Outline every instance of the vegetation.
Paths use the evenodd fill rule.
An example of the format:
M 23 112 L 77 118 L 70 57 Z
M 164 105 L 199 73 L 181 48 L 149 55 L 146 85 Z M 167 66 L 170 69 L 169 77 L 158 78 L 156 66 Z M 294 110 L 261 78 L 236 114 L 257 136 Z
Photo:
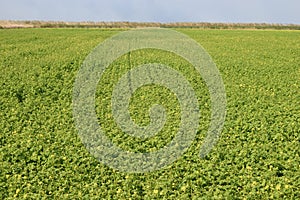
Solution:
M 8 21 L 2 20 L 0 23 L 0 29 L 3 28 L 131 28 L 150 27 L 173 28 L 183 28 L 218 29 L 267 29 L 290 30 L 300 30 L 300 25 L 296 24 L 279 24 L 257 23 L 218 23 L 196 22 L 192 23 L 192 22 L 165 23 L 153 22 L 73 22 L 51 21 Z
M 200 43 L 209 53 L 218 67 L 225 83 L 227 95 L 227 115 L 224 130 L 218 144 L 205 159 L 199 159 L 198 154 L 209 123 L 210 105 L 207 90 L 201 78 L 195 75 L 191 66 L 184 60 L 170 53 L 153 50 L 136 51 L 117 59 L 110 67 L 98 85 L 96 106 L 99 119 L 115 143 L 128 150 L 137 151 L 154 151 L 166 144 L 171 138 L 178 121 L 178 104 L 171 91 L 150 85 L 137 91 L 131 100 L 130 112 L 137 123 L 148 124 L 147 107 L 157 102 L 165 105 L 174 118 L 166 123 L 166 129 L 157 137 L 144 141 L 135 140 L 122 134 L 115 125 L 109 111 L 109 99 L 113 84 L 122 73 L 136 65 L 146 62 L 159 61 L 181 71 L 192 83 L 198 96 L 202 116 L 196 140 L 184 155 L 174 163 L 166 168 L 155 172 L 142 174 L 129 174 L 116 171 L 100 163 L 90 155 L 81 142 L 76 131 L 72 115 L 72 90 L 76 74 L 86 56 L 98 43 L 122 30 L 118 29 L 1 29 L 0 34 L 0 160 L 0 199 L 39 199 L 43 198 L 66 199 L 256 199 L 300 199 L 300 103 L 300 31 L 252 30 L 217 30 L 177 29 Z

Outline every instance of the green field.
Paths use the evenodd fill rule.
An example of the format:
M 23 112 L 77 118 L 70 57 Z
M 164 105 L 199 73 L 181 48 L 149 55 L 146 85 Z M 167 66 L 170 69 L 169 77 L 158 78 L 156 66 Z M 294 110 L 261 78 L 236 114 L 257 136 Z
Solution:
M 155 172 L 140 174 L 122 173 L 102 164 L 89 154 L 82 143 L 75 128 L 72 112 L 72 98 L 73 86 L 77 72 L 85 58 L 99 43 L 122 30 L 118 29 L 0 29 L 0 188 L 0 199 L 175 199 L 300 199 L 300 35 L 300 31 L 250 30 L 221 30 L 177 29 L 201 44 L 211 56 L 220 71 L 226 88 L 227 100 L 227 115 L 220 141 L 205 159 L 199 159 L 198 154 L 210 121 L 210 104 L 208 92 L 202 79 L 186 61 L 170 53 L 151 49 L 133 52 L 116 60 L 105 73 L 96 93 L 96 109 L 99 120 L 111 139 L 121 147 L 127 150 L 141 152 L 154 151 L 166 145 L 173 137 L 180 121 L 180 109 L 175 96 L 167 89 L 152 85 L 141 88 L 131 99 L 130 112 L 137 124 L 149 124 L 148 108 L 154 103 L 159 103 L 165 106 L 170 116 L 163 131 L 153 138 L 144 141 L 129 137 L 117 128 L 110 111 L 110 96 L 113 86 L 124 72 L 137 65 L 150 62 L 163 62 L 182 72 L 192 84 L 198 97 L 201 114 L 200 126 L 195 141 L 184 155 L 170 166 Z

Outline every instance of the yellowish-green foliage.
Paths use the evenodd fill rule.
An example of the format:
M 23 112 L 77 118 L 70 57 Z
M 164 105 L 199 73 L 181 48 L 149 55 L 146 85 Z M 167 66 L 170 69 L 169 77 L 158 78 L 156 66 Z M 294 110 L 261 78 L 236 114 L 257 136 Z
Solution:
M 0 30 L 0 189 L 0 199 L 39 199 L 43 198 L 66 199 L 242 199 L 300 199 L 300 32 L 296 31 L 207 30 L 179 29 L 198 42 L 209 52 L 220 71 L 226 88 L 227 98 L 227 117 L 222 135 L 217 145 L 205 159 L 199 159 L 198 154 L 209 123 L 210 103 L 206 87 L 201 78 L 195 75 L 192 67 L 185 61 L 168 52 L 149 50 L 133 52 L 118 59 L 110 67 L 99 84 L 96 97 L 96 109 L 99 120 L 113 141 L 123 148 L 132 151 L 154 151 L 168 143 L 177 127 L 179 106 L 171 92 L 164 88 L 149 85 L 137 91 L 131 100 L 130 112 L 137 124 L 146 124 L 150 121 L 146 110 L 154 103 L 164 104 L 173 118 L 167 122 L 164 133 L 146 141 L 135 140 L 127 137 L 118 130 L 109 111 L 112 86 L 125 71 L 139 64 L 156 61 L 163 62 L 182 72 L 192 84 L 198 97 L 202 116 L 196 140 L 184 155 L 173 164 L 159 171 L 142 174 L 129 174 L 116 171 L 100 163 L 88 153 L 78 137 L 72 116 L 72 91 L 76 73 L 88 53 L 99 43 L 122 30 L 95 29 L 15 29 L 13 30 Z

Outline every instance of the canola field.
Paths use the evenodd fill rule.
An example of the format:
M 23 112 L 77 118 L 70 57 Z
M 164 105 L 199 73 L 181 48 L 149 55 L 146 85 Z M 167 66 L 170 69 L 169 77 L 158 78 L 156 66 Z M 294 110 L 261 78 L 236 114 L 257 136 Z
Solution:
M 104 74 L 97 87 L 95 106 L 98 119 L 112 141 L 125 150 L 136 152 L 151 152 L 162 148 L 172 140 L 180 122 L 180 106 L 174 94 L 162 86 L 148 85 L 137 90 L 130 100 L 129 111 L 136 124 L 147 125 L 150 121 L 148 109 L 154 104 L 162 104 L 169 116 L 162 131 L 153 138 L 142 140 L 124 134 L 116 124 L 111 114 L 111 94 L 114 86 L 125 72 L 141 64 L 155 62 L 163 63 L 181 72 L 193 86 L 198 99 L 201 116 L 196 137 L 189 149 L 176 162 L 157 171 L 146 173 L 131 173 L 121 172 L 99 162 L 86 149 L 77 133 L 72 112 L 72 102 L 74 82 L 79 69 L 88 54 L 100 43 L 106 39 L 125 30 L 119 29 L 0 29 L 0 199 L 197 199 L 300 199 L 300 31 L 270 30 L 224 30 L 176 29 L 199 43 L 210 55 L 220 72 L 225 86 L 227 101 L 225 126 L 217 144 L 205 158 L 199 158 L 199 151 L 210 123 L 210 100 L 208 91 L 204 81 L 187 61 L 169 52 L 151 49 L 133 51 L 115 60 Z

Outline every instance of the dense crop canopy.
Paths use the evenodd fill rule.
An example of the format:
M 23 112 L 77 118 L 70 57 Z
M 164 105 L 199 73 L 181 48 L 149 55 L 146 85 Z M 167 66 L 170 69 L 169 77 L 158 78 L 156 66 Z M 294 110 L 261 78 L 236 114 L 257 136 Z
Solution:
M 107 132 L 112 141 L 128 151 L 144 152 L 157 150 L 167 144 L 172 138 L 178 127 L 180 109 L 174 93 L 163 87 L 151 85 L 138 89 L 130 101 L 130 114 L 137 124 L 145 125 L 149 123 L 148 108 L 157 103 L 164 105 L 169 115 L 165 128 L 156 136 L 147 140 L 141 140 L 130 137 L 120 131 L 111 114 L 110 100 L 113 86 L 124 72 L 140 64 L 151 62 L 161 62 L 170 66 L 184 74 L 194 87 L 198 97 L 201 119 L 196 139 L 183 157 L 164 169 L 155 172 L 142 174 L 129 174 L 116 171 L 100 163 L 88 153 L 77 134 L 72 114 L 72 90 L 76 74 L 86 56 L 98 43 L 122 30 L 96 29 L 14 29 L 0 31 L 0 183 L 0 199 L 55 198 L 78 199 L 197 199 L 201 197 L 205 199 L 238 198 L 263 199 L 272 198 L 300 199 L 300 31 L 228 30 L 209 30 L 183 29 L 179 30 L 199 42 L 208 52 L 220 70 L 226 88 L 227 98 L 227 117 L 222 135 L 216 147 L 203 160 L 197 156 L 209 124 L 210 116 L 210 102 L 208 92 L 204 82 L 194 71 L 193 67 L 183 59 L 171 53 L 149 49 L 132 52 L 117 59 L 104 74 L 96 93 L 96 110 L 99 121 Z

